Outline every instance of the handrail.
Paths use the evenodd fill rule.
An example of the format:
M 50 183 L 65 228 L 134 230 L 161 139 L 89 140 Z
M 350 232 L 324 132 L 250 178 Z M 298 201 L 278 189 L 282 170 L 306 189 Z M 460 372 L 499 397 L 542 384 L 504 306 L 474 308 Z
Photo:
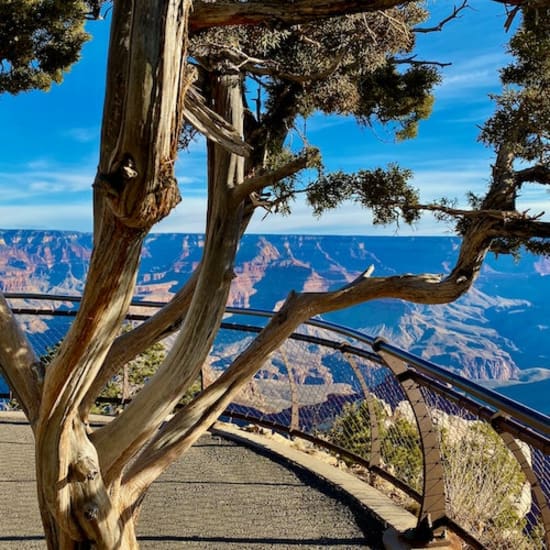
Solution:
M 295 376 L 301 359 L 307 364 L 308 347 L 298 348 L 305 356 L 289 362 L 285 351 L 281 349 L 283 380 L 288 380 L 290 396 L 272 408 L 264 406 L 267 393 L 262 397 L 261 386 L 251 386 L 251 394 L 235 400 L 222 415 L 266 426 L 312 442 L 367 468 L 369 475 L 387 480 L 420 503 L 416 535 L 425 534 L 425 520 L 434 526 L 429 528 L 430 537 L 438 536 L 445 525 L 475 548 L 484 548 L 483 544 L 493 540 L 477 529 L 479 509 L 464 522 L 460 498 L 453 500 L 453 492 L 463 485 L 462 473 L 447 484 L 447 466 L 452 473 L 452 462 L 445 431 L 449 417 L 475 422 L 468 426 L 458 423 L 458 429 L 476 433 L 479 421 L 493 428 L 492 435 L 485 431 L 480 432 L 490 448 L 482 452 L 486 459 L 502 452 L 493 439 L 493 434 L 513 457 L 531 488 L 531 498 L 512 532 L 528 538 L 539 546 L 537 537 L 542 536 L 550 549 L 550 488 L 546 480 L 550 471 L 550 418 L 543 414 L 378 338 L 315 317 L 302 324 L 330 333 L 293 332 L 288 339 L 315 345 L 313 353 L 317 356 L 320 350 L 333 350 L 346 361 L 356 382 L 349 386 L 349 393 L 319 394 L 320 401 L 310 400 L 315 383 L 298 382 L 304 389 L 307 385 L 310 397 L 299 403 Z M 25 304 L 12 308 L 13 314 L 75 317 L 79 308 L 56 307 L 55 302 L 80 303 L 81 296 L 13 293 L 6 293 L 6 299 L 49 301 L 48 307 Z M 275 312 L 265 310 L 228 307 L 225 314 L 236 317 L 261 318 L 262 322 L 226 317 L 220 328 L 243 333 L 260 333 Z M 354 424 L 345 428 L 346 434 L 364 434 L 361 422 L 368 422 L 370 445 L 357 448 L 352 440 L 340 439 L 333 430 L 350 415 Z M 146 308 L 162 308 L 167 302 L 133 300 L 128 314 L 127 320 L 144 321 L 152 315 Z M 384 378 L 368 380 L 368 372 L 381 373 Z M 479 448 L 474 445 L 469 451 L 475 463 Z M 208 384 L 207 369 L 203 371 L 203 388 Z M 402 470 L 403 453 L 407 453 L 406 467 Z M 162 337 L 177 330 L 175 323 Z M 464 448 L 454 446 L 454 452 L 464 453 Z M 420 459 L 415 457 L 415 448 L 421 452 Z M 351 409 L 346 409 L 346 403 L 354 403 Z M 521 518 L 528 522 L 526 531 Z M 412 427 L 410 413 L 417 428 Z M 363 360 L 361 367 L 354 358 Z M 539 524 L 544 531 L 538 534 Z
M 545 435 L 550 437 L 550 417 L 540 412 L 492 390 L 479 385 L 438 365 L 395 346 L 378 337 L 373 337 L 352 328 L 344 327 L 328 321 L 313 318 L 303 323 L 308 326 L 324 329 L 369 345 L 375 352 L 383 351 L 413 366 L 421 372 L 435 378 L 444 383 L 450 384 L 493 407 L 495 415 L 503 414 L 512 416 Z M 78 304 L 81 300 L 81 296 L 63 295 L 51 295 L 36 293 L 4 293 L 5 299 L 36 299 L 52 301 L 69 301 Z M 249 309 L 234 307 L 226 307 L 226 313 L 236 315 L 270 318 L 275 314 L 271 311 L 260 309 Z M 142 300 L 133 299 L 131 303 L 131 307 L 159 308 L 165 306 L 167 302 Z M 26 308 L 24 313 L 29 314 L 30 310 Z M 377 362 L 382 363 L 381 357 Z M 16 307 L 13 312 L 18 312 Z

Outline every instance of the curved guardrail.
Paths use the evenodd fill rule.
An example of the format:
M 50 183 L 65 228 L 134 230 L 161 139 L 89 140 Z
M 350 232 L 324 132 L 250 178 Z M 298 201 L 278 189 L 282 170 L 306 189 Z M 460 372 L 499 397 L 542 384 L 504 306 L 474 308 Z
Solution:
M 300 327 L 280 349 L 268 359 L 257 375 L 226 410 L 225 416 L 274 429 L 309 441 L 328 450 L 356 468 L 361 476 L 417 513 L 419 526 L 413 536 L 430 538 L 440 536 L 447 526 L 473 548 L 550 549 L 550 418 L 542 414 L 380 339 L 317 319 L 312 319 Z M 228 307 L 222 328 L 202 372 L 203 387 L 212 382 L 246 346 L 273 313 L 266 311 Z M 24 320 L 50 317 L 50 321 L 30 330 L 29 336 L 44 351 L 62 338 L 80 297 L 33 294 L 6 294 L 16 314 Z M 128 319 L 137 323 L 149 317 L 151 311 L 163 306 L 162 302 L 136 301 Z

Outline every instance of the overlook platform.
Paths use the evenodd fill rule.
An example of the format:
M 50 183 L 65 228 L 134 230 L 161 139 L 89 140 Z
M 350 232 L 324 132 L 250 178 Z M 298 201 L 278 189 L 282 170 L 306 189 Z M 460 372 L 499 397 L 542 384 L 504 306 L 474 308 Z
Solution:
M 215 434 L 207 434 L 200 439 L 183 458 L 176 463 L 153 485 L 146 498 L 138 530 L 141 547 L 147 549 L 187 548 L 191 549 L 238 548 L 312 549 L 317 548 L 366 549 L 380 547 L 382 526 L 344 493 L 334 488 L 306 470 Z M 43 549 L 45 545 L 36 500 L 32 433 L 21 416 L 3 413 L 0 418 L 0 549 Z

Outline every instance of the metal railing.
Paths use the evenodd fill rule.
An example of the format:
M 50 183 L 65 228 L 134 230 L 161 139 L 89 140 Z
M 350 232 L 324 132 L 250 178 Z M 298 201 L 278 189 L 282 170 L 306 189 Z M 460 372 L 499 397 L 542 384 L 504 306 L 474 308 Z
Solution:
M 280 349 L 269 357 L 253 379 L 223 414 L 227 417 L 263 426 L 307 440 L 354 465 L 361 476 L 417 513 L 419 529 L 413 535 L 439 536 L 445 528 L 451 529 L 471 547 L 497 549 L 550 548 L 550 417 L 529 408 L 380 339 L 314 318 L 302 325 Z M 32 294 L 6 294 L 15 313 L 27 327 L 30 338 L 39 351 L 44 352 L 63 337 L 77 309 L 79 297 Z M 213 382 L 261 329 L 272 312 L 228 307 L 220 332 L 202 372 L 203 387 Z M 128 318 L 138 324 L 165 303 L 138 301 Z

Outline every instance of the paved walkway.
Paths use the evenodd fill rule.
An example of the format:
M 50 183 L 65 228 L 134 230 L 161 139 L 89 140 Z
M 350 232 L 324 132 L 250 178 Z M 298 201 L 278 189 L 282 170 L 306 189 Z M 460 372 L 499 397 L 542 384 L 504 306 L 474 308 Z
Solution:
M 278 462 L 219 436 L 205 435 L 193 448 L 152 486 L 145 500 L 138 531 L 142 549 L 173 549 L 178 548 L 201 549 L 299 549 L 328 548 L 343 549 L 376 548 L 377 544 L 369 546 L 365 537 L 368 527 L 364 522 L 365 515 L 342 500 L 339 494 L 308 473 Z M 35 496 L 32 434 L 28 426 L 20 422 L 4 422 L 0 420 L 0 550 L 45 548 Z

